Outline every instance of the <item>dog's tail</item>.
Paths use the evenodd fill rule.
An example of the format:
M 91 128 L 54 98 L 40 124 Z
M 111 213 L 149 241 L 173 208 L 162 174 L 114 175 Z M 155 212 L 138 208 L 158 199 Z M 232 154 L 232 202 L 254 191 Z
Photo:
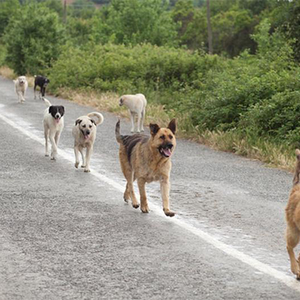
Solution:
M 299 184 L 299 180 L 300 168 L 300 150 L 298 149 L 296 149 L 296 156 L 297 160 L 294 176 L 293 181 L 293 185 L 295 185 Z
M 95 121 L 96 125 L 99 125 L 103 123 L 104 119 L 103 115 L 100 113 L 96 112 L 92 112 L 86 115 L 91 118 Z M 96 116 L 96 120 L 94 119 Z
M 115 133 L 116 139 L 118 143 L 122 143 L 122 138 L 120 132 L 120 120 L 119 118 L 117 124 L 116 122 Z
M 48 107 L 49 107 L 53 104 L 50 103 L 50 101 L 43 97 L 44 98 L 42 98 L 44 102 L 45 102 Z

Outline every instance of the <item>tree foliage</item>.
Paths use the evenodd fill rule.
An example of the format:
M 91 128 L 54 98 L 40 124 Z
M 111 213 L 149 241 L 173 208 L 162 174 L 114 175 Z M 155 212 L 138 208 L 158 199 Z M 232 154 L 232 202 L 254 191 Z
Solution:
M 63 28 L 60 23 L 58 15 L 41 5 L 35 4 L 33 3 L 22 8 L 16 15 L 12 17 L 5 31 L 4 39 L 7 49 L 7 55 L 6 60 L 9 66 L 11 66 L 17 74 L 24 74 L 29 73 L 33 74 L 38 73 L 52 66 L 52 62 L 58 58 L 60 51 L 60 47 L 64 42 Z

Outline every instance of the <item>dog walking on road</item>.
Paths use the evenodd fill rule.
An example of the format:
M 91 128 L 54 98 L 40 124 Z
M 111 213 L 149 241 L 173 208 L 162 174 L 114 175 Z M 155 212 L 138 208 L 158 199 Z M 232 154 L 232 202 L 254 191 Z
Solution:
M 174 118 L 169 124 L 167 128 L 161 128 L 156 124 L 150 124 L 151 137 L 142 134 L 128 135 L 120 136 L 120 120 L 117 122 L 115 130 L 116 139 L 120 145 L 119 152 L 119 158 L 122 171 L 127 181 L 126 188 L 124 195 L 124 199 L 127 203 L 131 199 L 133 208 L 138 208 L 139 204 L 134 193 L 133 182 L 137 179 L 138 186 L 140 194 L 141 210 L 144 213 L 148 213 L 149 211 L 145 188 L 145 184 L 154 181 L 159 181 L 163 203 L 163 209 L 166 216 L 172 217 L 176 214 L 170 210 L 169 203 L 169 196 L 170 184 L 169 180 L 171 168 L 171 157 L 176 146 L 176 140 L 175 136 L 176 128 L 176 121 Z

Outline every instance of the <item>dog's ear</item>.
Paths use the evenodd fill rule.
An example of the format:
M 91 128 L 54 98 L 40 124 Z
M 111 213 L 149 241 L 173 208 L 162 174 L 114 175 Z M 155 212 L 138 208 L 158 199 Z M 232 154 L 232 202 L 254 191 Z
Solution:
M 96 122 L 92 119 L 90 119 L 91 122 L 96 126 L 97 126 Z
M 59 113 L 60 111 L 61 116 L 63 116 L 65 112 L 65 110 L 64 106 L 60 106 L 59 109 Z
M 82 119 L 77 119 L 75 123 L 75 126 L 81 123 L 82 121 Z
M 152 136 L 155 136 L 157 132 L 158 132 L 160 128 L 159 125 L 150 123 L 149 128 L 150 128 L 150 132 Z
M 49 109 L 49 113 L 51 114 L 53 110 L 53 106 L 50 106 Z
M 177 127 L 177 123 L 176 119 L 172 119 L 169 124 L 168 126 L 168 130 L 169 128 L 173 133 L 174 135 L 176 132 Z

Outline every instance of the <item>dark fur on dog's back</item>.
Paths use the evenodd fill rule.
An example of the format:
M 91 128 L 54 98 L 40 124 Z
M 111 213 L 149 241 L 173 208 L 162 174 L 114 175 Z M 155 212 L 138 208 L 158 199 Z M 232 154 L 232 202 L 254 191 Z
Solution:
M 149 136 L 142 134 L 126 135 L 120 135 L 120 120 L 119 120 L 116 125 L 116 129 L 115 130 L 116 134 L 116 138 L 118 142 L 123 144 L 125 147 L 129 163 L 131 159 L 131 155 L 134 148 L 139 142 L 143 144 L 147 142 L 149 140 Z
M 144 135 L 140 134 L 134 134 L 136 135 L 128 136 L 130 135 L 121 136 L 123 145 L 125 146 L 128 159 L 129 163 L 131 159 L 131 155 L 134 148 L 138 143 L 142 143 L 143 144 L 145 143 L 149 140 L 149 136 Z

